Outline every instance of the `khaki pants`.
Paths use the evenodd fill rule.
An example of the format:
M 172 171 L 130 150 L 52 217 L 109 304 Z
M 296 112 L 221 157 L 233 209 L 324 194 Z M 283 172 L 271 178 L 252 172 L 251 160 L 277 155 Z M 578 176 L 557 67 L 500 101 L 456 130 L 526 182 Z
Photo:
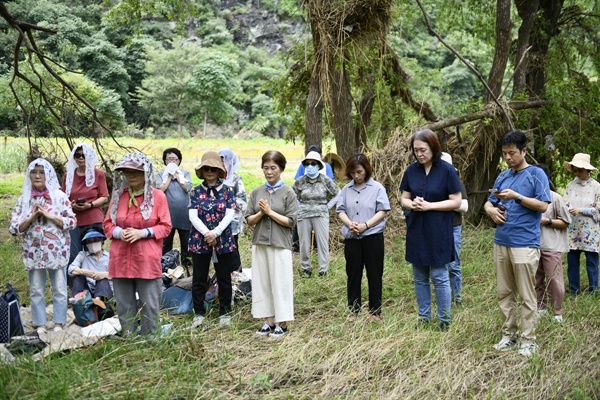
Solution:
M 535 287 L 535 274 L 538 266 L 540 255 L 540 250 L 536 248 L 511 248 L 494 244 L 494 262 L 496 267 L 498 300 L 501 313 L 504 318 L 502 329 L 503 338 L 514 339 L 517 333 L 519 325 L 517 295 L 521 299 L 521 316 L 520 320 L 521 332 L 521 343 L 531 343 L 535 341 L 535 325 L 537 317 L 537 303 Z

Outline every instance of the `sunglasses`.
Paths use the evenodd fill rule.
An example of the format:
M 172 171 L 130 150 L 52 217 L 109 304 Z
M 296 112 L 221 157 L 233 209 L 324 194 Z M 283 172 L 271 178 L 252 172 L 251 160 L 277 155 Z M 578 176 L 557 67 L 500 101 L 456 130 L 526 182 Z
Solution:
M 309 162 L 305 162 L 304 165 L 305 167 L 310 166 L 319 166 L 319 163 L 315 161 L 311 161 Z
M 585 168 L 573 167 L 571 169 L 573 173 L 582 172 L 587 170 Z
M 202 166 L 202 171 L 207 172 L 209 172 L 214 173 L 219 171 L 220 169 L 216 167 L 212 167 L 204 166 L 203 168 Z
M 74 156 L 75 159 L 85 159 L 85 155 L 82 153 L 75 153 Z

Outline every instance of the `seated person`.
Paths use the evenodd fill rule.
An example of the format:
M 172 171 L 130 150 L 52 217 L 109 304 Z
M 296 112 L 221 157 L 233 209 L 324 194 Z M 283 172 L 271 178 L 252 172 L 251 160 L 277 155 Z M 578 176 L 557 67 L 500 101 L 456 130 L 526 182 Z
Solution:
M 69 267 L 68 271 L 69 275 L 73 277 L 73 294 L 75 295 L 86 290 L 90 292 L 95 304 L 104 309 L 106 309 L 105 301 L 113 298 L 114 294 L 108 276 L 109 253 L 103 250 L 103 244 L 106 239 L 102 227 L 96 226 L 91 226 L 83 231 L 81 242 L 84 250 L 80 251 Z

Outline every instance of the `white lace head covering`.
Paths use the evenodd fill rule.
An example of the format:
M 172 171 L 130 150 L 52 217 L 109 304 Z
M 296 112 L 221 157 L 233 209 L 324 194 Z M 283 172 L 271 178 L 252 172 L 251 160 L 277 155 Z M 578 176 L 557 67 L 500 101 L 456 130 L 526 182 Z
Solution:
M 146 155 L 140 152 L 133 152 L 125 155 L 115 168 L 113 180 L 113 190 L 110 208 L 110 212 L 111 220 L 116 223 L 117 210 L 120 198 L 124 191 L 128 187 L 128 183 L 124 176 L 122 169 L 131 168 L 134 164 L 136 169 L 143 170 L 145 175 L 144 194 L 144 199 L 140 205 L 140 211 L 144 220 L 148 220 L 151 216 L 154 203 L 153 165 Z
M 233 183 L 234 175 L 239 171 L 240 165 L 238 157 L 232 150 L 225 148 L 218 151 L 218 153 L 222 158 L 227 174 L 226 178 L 223 182 L 230 187 Z
M 85 173 L 85 182 L 87 187 L 91 187 L 95 182 L 95 166 L 98 160 L 93 148 L 87 144 L 80 144 L 73 147 L 71 154 L 67 163 L 67 169 L 65 183 L 65 192 L 67 196 L 70 196 L 75 172 L 78 166 L 74 156 L 75 153 L 80 147 L 85 157 L 85 164 L 86 168 Z
M 45 184 L 54 205 L 56 202 L 56 192 L 60 190 L 60 185 L 55 171 L 51 164 L 46 160 L 42 158 L 37 158 L 30 163 L 27 169 L 22 190 L 23 204 L 24 206 L 28 206 L 31 198 L 31 192 L 33 187 L 30 175 L 31 171 L 37 166 L 43 166 L 46 180 Z M 26 218 L 29 216 L 26 212 L 22 214 L 22 219 Z

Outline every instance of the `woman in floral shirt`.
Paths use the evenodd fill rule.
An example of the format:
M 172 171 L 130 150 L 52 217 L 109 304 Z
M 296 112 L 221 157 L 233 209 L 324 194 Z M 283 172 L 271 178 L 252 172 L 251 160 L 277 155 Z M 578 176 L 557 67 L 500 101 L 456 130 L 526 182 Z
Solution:
M 76 219 L 67 196 L 62 192 L 54 169 L 48 161 L 39 158 L 29 163 L 22 192 L 12 213 L 9 230 L 14 236 L 23 236 L 22 247 L 24 264 L 29 276 L 31 309 L 33 326 L 40 332 L 45 330 L 46 318 L 46 305 L 44 295 L 46 282 L 47 270 L 52 284 L 54 330 L 61 330 L 66 321 L 67 301 L 67 289 L 65 268 L 68 262 L 70 250 L 70 230 L 76 228 Z
M 568 267 L 567 274 L 569 282 L 569 287 L 571 295 L 580 293 L 580 253 L 585 252 L 587 274 L 589 282 L 588 292 L 593 293 L 598 292 L 598 265 L 600 245 L 600 183 L 590 177 L 590 171 L 598 171 L 595 167 L 590 164 L 590 155 L 582 153 L 576 153 L 571 162 L 565 162 L 565 168 L 576 176 L 567 186 L 565 196 L 565 202 L 573 219 L 568 228 L 569 240 L 569 252 L 567 256 Z
M 205 295 L 208 288 L 208 275 L 211 259 L 216 272 L 218 285 L 220 324 L 230 325 L 231 298 L 232 298 L 231 274 L 232 253 L 235 248 L 235 244 L 230 226 L 235 213 L 235 197 L 231 188 L 223 183 L 223 179 L 226 173 L 218 153 L 214 152 L 206 152 L 202 157 L 200 165 L 195 168 L 196 175 L 204 181 L 190 192 L 189 215 L 192 226 L 188 249 L 192 253 L 193 269 L 192 294 L 195 314 L 192 326 L 197 327 L 202 325 L 205 313 Z

